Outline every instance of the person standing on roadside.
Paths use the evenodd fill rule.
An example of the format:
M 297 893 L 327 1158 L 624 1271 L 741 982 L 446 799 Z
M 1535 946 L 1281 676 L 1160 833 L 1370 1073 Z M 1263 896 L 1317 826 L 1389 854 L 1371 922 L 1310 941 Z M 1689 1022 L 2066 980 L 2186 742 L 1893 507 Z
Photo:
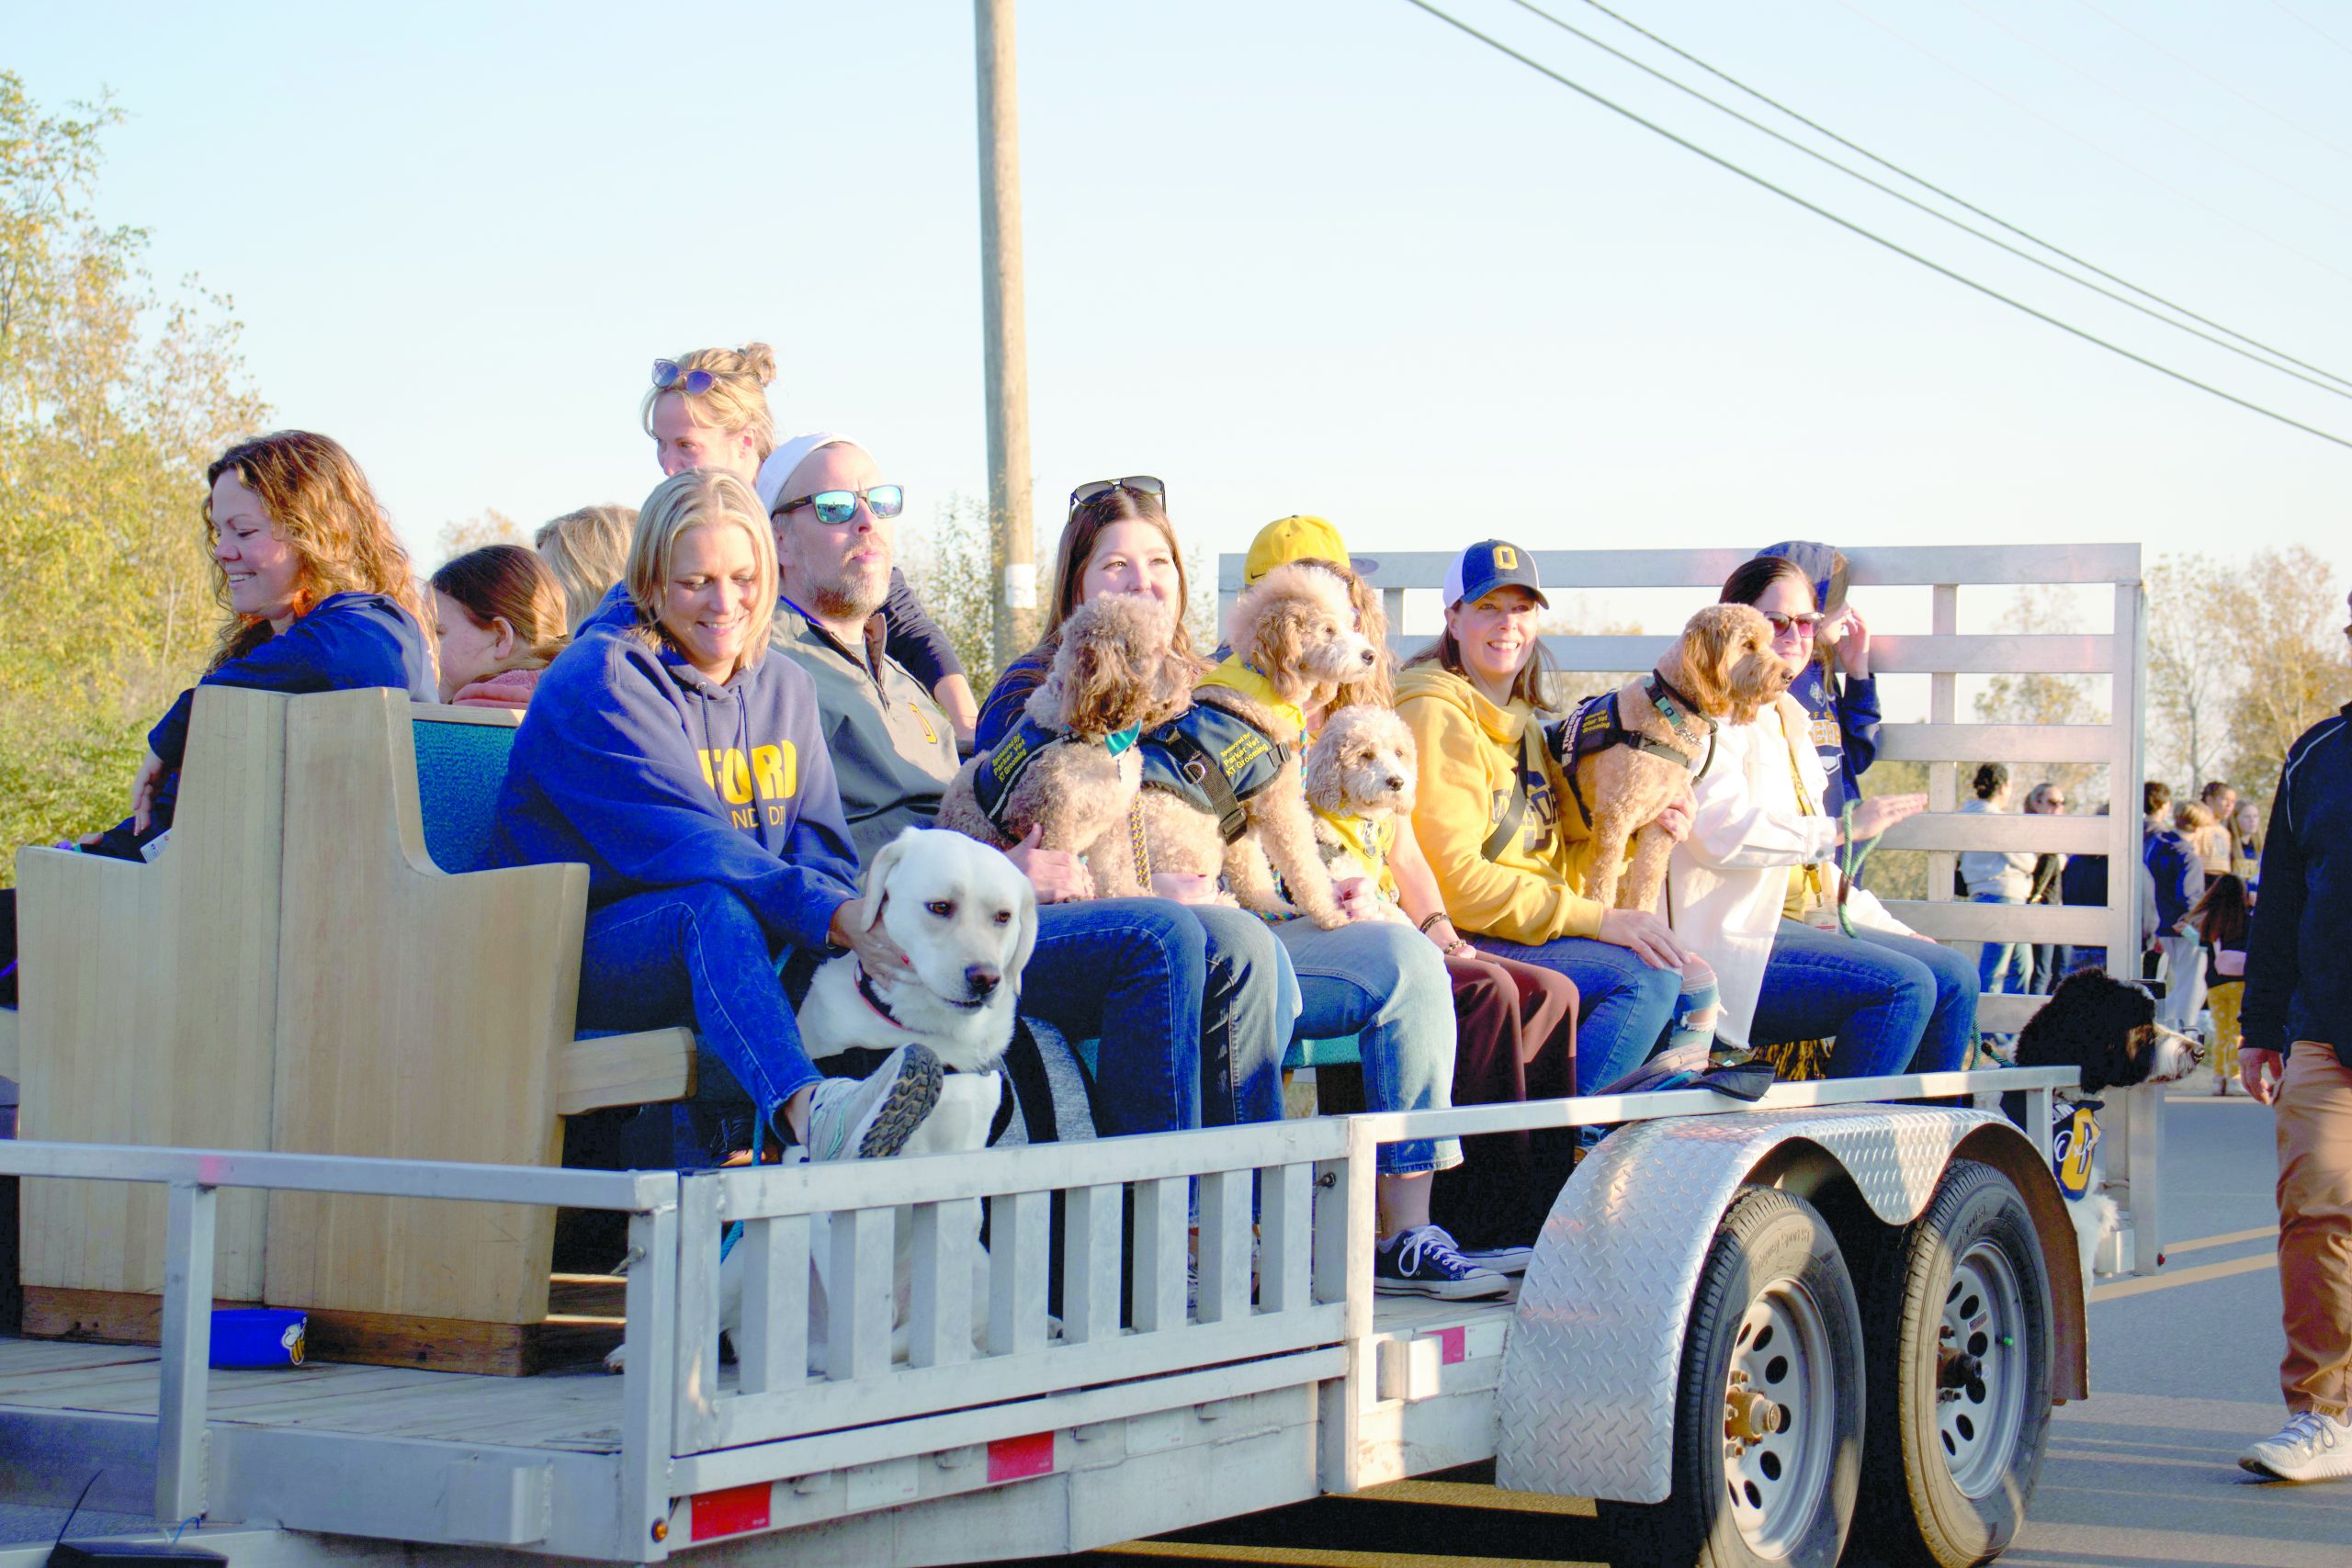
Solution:
M 2341 960 L 2352 940 L 2352 703 L 2298 739 L 2285 759 L 2264 840 L 2265 887 L 2255 910 L 2242 1013 L 2241 1077 L 2254 1099 L 2276 1107 L 2279 1275 L 2287 1349 L 2281 1364 L 2281 1390 L 2290 1417 L 2278 1435 L 2249 1446 L 2238 1462 L 2255 1473 L 2290 1481 L 2352 1480 L 2352 971 Z M 2347 601 L 2346 637 L 2352 637 L 2352 601 Z
M 2026 991 L 2043 996 L 2054 992 L 2061 977 L 2071 970 L 2071 951 L 2063 943 L 2037 943 L 2030 945 Z M 2053 852 L 2036 856 L 2027 904 L 2054 906 L 2065 903 L 2062 881 L 2069 857 Z M 2028 815 L 2064 815 L 2068 805 L 2064 787 L 2047 782 L 2035 785 L 2024 800 L 2023 812 Z

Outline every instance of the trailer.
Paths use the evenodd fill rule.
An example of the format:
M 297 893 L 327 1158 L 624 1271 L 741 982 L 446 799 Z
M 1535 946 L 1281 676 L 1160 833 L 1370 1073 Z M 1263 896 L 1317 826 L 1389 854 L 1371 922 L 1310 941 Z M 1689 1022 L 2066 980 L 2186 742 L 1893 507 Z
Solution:
M 240 889 L 285 928 L 273 953 L 277 1101 L 246 1147 L 154 1147 L 164 1140 L 0 1141 L 0 1174 L 26 1183 L 26 1213 L 107 1217 L 104 1245 L 43 1245 L 80 1269 L 118 1251 L 154 1307 L 144 1344 L 0 1337 L 0 1505 L 95 1510 L 149 1544 L 169 1538 L 240 1563 L 587 1561 L 932 1564 L 1069 1552 L 1490 1460 L 1501 1487 L 1596 1500 L 1620 1563 L 1834 1563 L 1853 1538 L 1898 1561 L 1964 1564 L 1997 1556 L 2025 1517 L 2054 1404 L 2088 1393 L 2083 1276 L 2050 1161 L 2051 1100 L 2071 1068 L 1780 1084 L 1752 1105 L 1705 1089 L 1344 1117 L 881 1162 L 621 1173 L 291 1148 L 286 1126 L 345 1130 L 350 1118 L 293 1116 L 327 1085 L 337 1033 L 287 1004 L 311 995 L 337 913 L 292 902 L 277 876 L 330 834 L 245 813 L 235 826 L 264 849 Z M 1953 765 L 1980 756 L 2104 762 L 2116 798 L 2136 793 L 2142 611 L 2136 547 L 1855 551 L 1856 582 L 1929 586 L 1935 631 L 1880 640 L 1882 668 L 1930 676 L 1929 722 L 1887 726 L 1881 754 L 1928 762 L 1933 807 L 1889 840 L 1932 852 L 1928 899 L 1894 908 L 1927 933 L 2137 944 L 2127 891 L 2105 910 L 1996 910 L 1939 898 L 1952 850 L 1983 847 L 2136 852 L 2133 821 L 1952 816 Z M 345 1274 L 443 1301 L 471 1257 L 540 1257 L 556 1207 L 626 1216 L 626 1275 L 563 1278 L 538 1329 L 617 1329 L 628 1350 L 619 1376 L 589 1362 L 530 1377 L 367 1363 L 212 1370 L 211 1303 L 279 1298 L 284 1259 L 382 1239 Z M 1589 1126 L 1611 1127 L 1556 1197 L 1515 1294 L 1472 1304 L 1373 1293 L 1374 1151 L 1388 1141 Z M 564 1007 L 515 1032 L 541 1106 L 503 1134 L 540 1148 L 556 1116 L 690 1074 L 691 1041 L 571 1042 Z M 2088 581 L 2114 588 L 2112 633 L 2012 639 L 1957 634 L 1960 584 Z M 1958 674 L 2096 672 L 2112 682 L 2111 723 L 2033 727 L 1957 724 Z M 2154 1267 L 2154 1104 L 2110 1114 L 2109 1183 L 2129 1218 L 2103 1269 Z M 1739 558 L 1728 551 L 1541 553 L 1546 580 L 1604 588 L 1711 585 Z M 383 801 L 404 866 L 424 857 L 405 723 L 345 746 L 336 779 Z M 368 714 L 342 695 L 300 699 L 324 728 L 251 708 L 249 732 L 277 725 L 285 777 Z M 1663 638 L 1552 638 L 1569 670 L 1638 668 Z M 1401 643 L 1406 592 L 1433 585 L 1444 558 L 1383 561 Z M 52 1047 L 0 1019 L 0 1074 Z M 2032 1001 L 1986 998 L 1987 1027 L 2015 1028 Z M 0 1568 L 47 1562 L 45 1541 L 0 1548 Z M 2023 1131 L 1989 1107 L 2002 1090 L 2024 1096 Z M 347 837 L 353 815 L 283 796 Z M 429 861 L 412 874 L 449 911 Z

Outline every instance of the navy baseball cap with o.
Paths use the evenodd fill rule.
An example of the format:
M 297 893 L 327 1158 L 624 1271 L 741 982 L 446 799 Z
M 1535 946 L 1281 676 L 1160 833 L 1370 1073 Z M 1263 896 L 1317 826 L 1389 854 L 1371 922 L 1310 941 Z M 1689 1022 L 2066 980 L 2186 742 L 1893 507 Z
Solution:
M 1532 554 L 1507 542 L 1489 539 L 1467 547 L 1448 570 L 1444 602 L 1447 606 L 1464 602 L 1474 602 L 1499 587 L 1514 585 L 1527 589 L 1540 604 L 1549 608 Z

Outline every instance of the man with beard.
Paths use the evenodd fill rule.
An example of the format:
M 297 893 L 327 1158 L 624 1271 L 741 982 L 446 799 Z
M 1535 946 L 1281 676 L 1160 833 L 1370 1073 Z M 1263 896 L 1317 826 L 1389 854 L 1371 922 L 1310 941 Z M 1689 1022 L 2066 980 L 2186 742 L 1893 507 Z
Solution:
M 1200 909 L 1157 898 L 1093 900 L 1091 874 L 1079 856 L 1030 842 L 1006 852 L 1034 885 L 1040 907 L 1038 939 L 1022 987 L 1022 1012 L 1046 1021 L 1072 1040 L 1099 1037 L 1095 1115 L 1104 1134 L 1164 1131 L 1281 1117 L 1279 1060 L 1295 1013 L 1295 982 L 1287 979 L 1275 941 L 1263 923 L 1237 910 Z M 929 827 L 958 763 L 951 724 L 918 680 L 886 654 L 879 612 L 888 593 L 903 494 L 861 445 L 822 431 L 785 441 L 761 468 L 757 487 L 775 531 L 782 589 L 770 640 L 811 674 L 852 838 L 865 859 L 910 826 Z

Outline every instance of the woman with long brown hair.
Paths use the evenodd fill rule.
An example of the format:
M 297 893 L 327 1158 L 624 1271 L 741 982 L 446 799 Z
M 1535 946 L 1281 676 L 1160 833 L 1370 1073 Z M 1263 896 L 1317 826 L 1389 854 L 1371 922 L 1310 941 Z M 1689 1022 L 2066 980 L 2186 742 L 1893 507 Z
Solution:
M 295 694 L 380 686 L 404 690 L 415 700 L 432 702 L 437 694 L 408 556 L 358 466 L 338 443 L 314 433 L 283 430 L 230 446 L 207 470 L 208 494 L 201 512 L 222 617 L 200 685 L 223 685 Z M 149 733 L 147 752 L 131 783 L 129 819 L 63 846 L 134 862 L 153 858 L 171 825 L 197 688 L 184 692 Z M 13 1005 L 17 994 L 14 891 L 0 912 L 0 1004 Z
M 541 672 L 569 642 L 566 597 L 553 571 L 538 555 L 519 545 L 493 543 L 445 561 L 430 580 L 431 604 L 438 659 L 440 699 L 458 705 L 526 707 Z

